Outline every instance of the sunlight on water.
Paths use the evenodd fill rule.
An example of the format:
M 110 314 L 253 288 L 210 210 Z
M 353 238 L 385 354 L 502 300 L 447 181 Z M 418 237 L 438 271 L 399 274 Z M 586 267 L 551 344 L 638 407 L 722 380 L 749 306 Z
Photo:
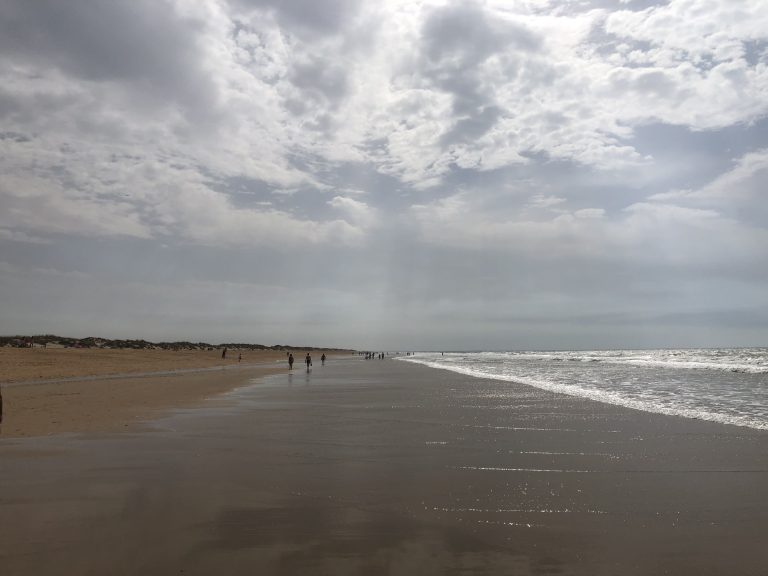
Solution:
M 714 349 L 708 350 L 577 351 L 527 352 L 435 353 L 420 353 L 403 360 L 449 370 L 472 376 L 520 383 L 551 391 L 647 411 L 707 420 L 768 430 L 768 349 Z

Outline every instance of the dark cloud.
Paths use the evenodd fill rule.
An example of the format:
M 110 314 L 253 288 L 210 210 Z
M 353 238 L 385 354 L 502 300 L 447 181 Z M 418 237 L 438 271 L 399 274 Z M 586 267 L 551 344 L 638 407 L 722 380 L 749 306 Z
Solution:
M 427 17 L 422 28 L 422 38 L 425 49 L 424 55 L 433 63 L 440 65 L 456 65 L 466 69 L 478 65 L 490 56 L 503 50 L 535 51 L 541 47 L 541 40 L 524 26 L 513 22 L 494 20 L 482 7 L 475 4 L 455 3 L 433 10 Z
M 733 307 L 732 308 L 708 309 L 697 311 L 671 313 L 660 316 L 657 320 L 661 323 L 679 326 L 700 327 L 709 328 L 726 327 L 740 329 L 748 328 L 761 329 L 768 325 L 768 312 L 765 308 Z
M 433 10 L 426 19 L 421 30 L 421 37 L 424 48 L 420 74 L 434 86 L 452 95 L 455 123 L 441 138 L 441 145 L 445 146 L 474 139 L 481 136 L 493 127 L 505 111 L 496 103 L 494 83 L 485 80 L 482 67 L 491 57 L 498 56 L 504 61 L 504 66 L 510 74 L 504 81 L 512 81 L 514 77 L 514 63 L 519 54 L 534 53 L 542 48 L 542 40 L 525 27 L 517 23 L 493 19 L 480 5 L 456 3 Z
M 241 9 L 256 9 L 273 13 L 279 23 L 289 31 L 307 32 L 322 34 L 333 34 L 339 32 L 354 16 L 360 4 L 359 0 L 230 0 L 231 4 Z
M 54 67 L 75 78 L 96 82 L 114 82 L 128 86 L 140 93 L 151 94 L 162 101 L 179 103 L 199 113 L 214 103 L 214 87 L 201 66 L 202 54 L 196 37 L 201 24 L 179 18 L 170 3 L 162 0 L 138 0 L 130 2 L 102 2 L 94 0 L 74 0 L 62 3 L 55 0 L 28 2 L 21 0 L 6 0 L 0 6 L 0 51 L 5 59 L 27 64 L 41 71 Z
M 461 142 L 471 141 L 482 136 L 493 127 L 502 113 L 501 109 L 496 106 L 487 106 L 479 108 L 474 114 L 457 121 L 451 129 L 441 137 L 441 144 L 444 146 Z
M 0 118 L 7 118 L 19 112 L 23 109 L 22 103 L 15 97 L 11 94 L 5 91 L 0 86 Z
M 30 142 L 31 138 L 23 134 L 16 132 L 10 131 L 5 132 L 0 132 L 0 140 L 9 140 L 17 143 L 21 143 Z
M 317 57 L 311 57 L 308 61 L 296 63 L 291 72 L 289 78 L 290 82 L 300 91 L 301 95 L 300 101 L 310 99 L 321 104 L 328 105 L 331 109 L 335 109 L 347 95 L 349 88 L 346 71 L 340 64 Z

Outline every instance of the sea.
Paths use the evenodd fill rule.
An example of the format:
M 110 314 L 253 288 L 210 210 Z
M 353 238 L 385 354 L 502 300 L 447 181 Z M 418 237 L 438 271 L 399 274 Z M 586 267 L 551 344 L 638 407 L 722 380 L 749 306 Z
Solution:
M 743 348 L 739 349 L 687 349 L 487 352 L 419 352 L 399 359 L 441 369 L 448 370 L 474 377 L 521 383 L 551 391 L 650 412 L 700 419 L 764 430 L 768 429 L 768 348 Z

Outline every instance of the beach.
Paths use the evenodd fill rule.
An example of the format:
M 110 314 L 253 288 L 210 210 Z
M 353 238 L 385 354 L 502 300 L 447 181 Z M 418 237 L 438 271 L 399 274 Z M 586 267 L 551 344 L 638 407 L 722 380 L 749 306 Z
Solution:
M 305 370 L 234 378 L 224 392 L 146 421 L 142 429 L 12 438 L 0 436 L 0 561 L 4 575 L 61 574 L 400 574 L 745 575 L 766 576 L 768 563 L 768 435 L 766 431 L 638 411 L 507 382 L 484 379 L 402 362 L 345 357 Z M 172 376 L 181 382 L 194 378 L 213 387 L 240 371 L 236 368 Z
M 142 422 L 172 408 L 189 406 L 237 387 L 255 377 L 285 370 L 287 352 L 282 350 L 229 350 L 224 359 L 221 349 L 203 350 L 161 350 L 46 348 L 0 348 L 0 380 L 4 401 L 4 416 L 1 437 L 36 436 L 63 433 L 112 431 L 140 426 Z M 306 351 L 297 349 L 292 352 L 301 359 Z M 349 354 L 340 350 L 327 353 L 333 356 Z
M 0 383 L 24 382 L 97 376 L 120 375 L 131 373 L 145 373 L 231 366 L 238 364 L 238 354 L 242 354 L 242 363 L 261 363 L 285 360 L 286 350 L 228 350 L 226 358 L 222 358 L 222 350 L 218 348 L 207 350 L 118 349 L 48 347 L 22 348 L 0 347 Z M 294 354 L 305 350 L 297 349 Z

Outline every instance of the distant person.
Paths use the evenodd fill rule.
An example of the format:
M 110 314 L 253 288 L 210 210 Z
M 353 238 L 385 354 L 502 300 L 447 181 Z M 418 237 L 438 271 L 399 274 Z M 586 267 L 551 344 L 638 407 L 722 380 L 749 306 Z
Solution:
M 326 358 L 326 356 L 324 352 L 321 357 L 321 365 L 324 366 Z
M 311 357 L 309 353 L 307 353 L 305 359 L 305 361 L 307 372 L 309 372 L 312 365 L 312 361 Z
M 292 370 L 293 365 L 294 361 L 294 358 L 291 352 L 290 354 L 289 352 L 288 356 L 289 370 Z
M 225 346 L 222 352 L 221 358 L 224 359 L 226 358 L 227 350 L 227 349 Z
M 238 355 L 238 362 L 241 362 L 242 358 L 242 354 L 240 352 Z

